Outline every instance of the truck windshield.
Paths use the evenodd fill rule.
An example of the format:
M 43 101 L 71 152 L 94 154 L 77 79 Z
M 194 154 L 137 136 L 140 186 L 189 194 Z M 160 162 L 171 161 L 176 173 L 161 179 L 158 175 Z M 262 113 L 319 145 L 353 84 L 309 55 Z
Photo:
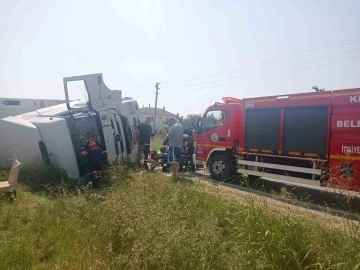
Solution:
M 99 131 L 98 126 L 95 115 L 91 116 L 87 114 L 79 114 L 75 117 L 68 117 L 67 121 L 73 144 L 79 167 L 80 175 L 81 177 L 87 173 L 87 159 L 81 154 L 81 150 L 85 145 L 87 141 L 93 141 L 101 143 L 101 137 Z
M 227 110 L 210 110 L 212 111 L 208 111 L 204 117 L 202 125 L 202 131 L 205 132 L 221 126 L 225 124 L 227 120 Z

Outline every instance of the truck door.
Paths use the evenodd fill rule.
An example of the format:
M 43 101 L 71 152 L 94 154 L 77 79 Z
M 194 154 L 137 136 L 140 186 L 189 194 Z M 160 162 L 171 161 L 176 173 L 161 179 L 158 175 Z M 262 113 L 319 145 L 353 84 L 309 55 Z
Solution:
M 206 158 L 214 148 L 227 148 L 229 142 L 227 140 L 230 135 L 228 128 L 228 110 L 224 109 L 219 109 L 215 108 L 210 110 L 205 114 L 202 125 L 202 129 L 203 139 L 205 140 L 205 144 L 201 147 L 204 154 L 206 154 Z

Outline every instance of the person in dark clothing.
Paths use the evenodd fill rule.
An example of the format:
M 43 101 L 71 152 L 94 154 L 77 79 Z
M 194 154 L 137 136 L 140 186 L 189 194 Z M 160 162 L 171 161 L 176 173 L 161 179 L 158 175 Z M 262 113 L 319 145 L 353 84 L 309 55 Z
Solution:
M 169 139 L 167 136 L 166 139 L 163 141 L 162 146 L 168 146 L 169 140 Z
M 88 170 L 91 175 L 92 183 L 94 187 L 98 187 L 99 184 L 96 176 L 96 172 L 101 171 L 103 171 L 107 161 L 107 156 L 106 151 L 105 151 L 95 142 L 91 141 L 86 143 L 84 150 L 82 154 L 88 158 Z
M 193 135 L 193 131 L 192 130 L 188 128 L 184 128 L 183 133 L 184 134 L 189 135 L 187 136 L 192 136 Z
M 194 140 L 193 136 L 190 136 L 188 142 L 186 143 L 185 150 L 185 154 L 188 158 L 190 161 L 191 170 L 194 171 L 195 171 L 195 165 L 193 161 L 193 154 L 195 153 Z
M 148 169 L 147 161 L 149 157 L 150 149 L 150 140 L 153 135 L 152 128 L 150 124 L 152 120 L 152 118 L 148 116 L 144 122 L 138 125 L 137 130 L 137 135 L 139 142 L 139 155 L 144 154 L 144 167 Z
M 195 151 L 194 144 L 194 140 L 192 136 L 190 137 L 189 138 L 189 139 L 186 144 L 186 153 L 191 156 L 193 155 Z

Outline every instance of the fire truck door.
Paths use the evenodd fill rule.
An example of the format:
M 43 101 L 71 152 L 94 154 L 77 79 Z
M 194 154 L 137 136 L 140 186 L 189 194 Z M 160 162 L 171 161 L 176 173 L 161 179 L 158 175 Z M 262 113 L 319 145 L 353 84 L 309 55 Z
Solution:
M 203 125 L 202 129 L 206 139 L 206 143 L 205 148 L 210 148 L 206 152 L 210 151 L 215 148 L 227 148 L 229 134 L 228 133 L 228 111 L 223 109 L 219 109 L 217 110 L 211 110 L 207 112 L 205 116 L 203 121 Z

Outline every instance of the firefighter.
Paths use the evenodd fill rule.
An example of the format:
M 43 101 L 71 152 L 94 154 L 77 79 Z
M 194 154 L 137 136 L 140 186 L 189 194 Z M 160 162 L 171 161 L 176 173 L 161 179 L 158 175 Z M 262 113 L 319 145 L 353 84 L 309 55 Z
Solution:
M 87 157 L 88 161 L 88 170 L 91 176 L 92 183 L 93 187 L 97 188 L 99 186 L 99 182 L 97 177 L 96 174 L 98 171 L 103 171 L 107 161 L 107 156 L 106 151 L 103 150 L 96 142 L 92 141 L 86 143 L 84 151 L 82 151 L 82 154 Z

